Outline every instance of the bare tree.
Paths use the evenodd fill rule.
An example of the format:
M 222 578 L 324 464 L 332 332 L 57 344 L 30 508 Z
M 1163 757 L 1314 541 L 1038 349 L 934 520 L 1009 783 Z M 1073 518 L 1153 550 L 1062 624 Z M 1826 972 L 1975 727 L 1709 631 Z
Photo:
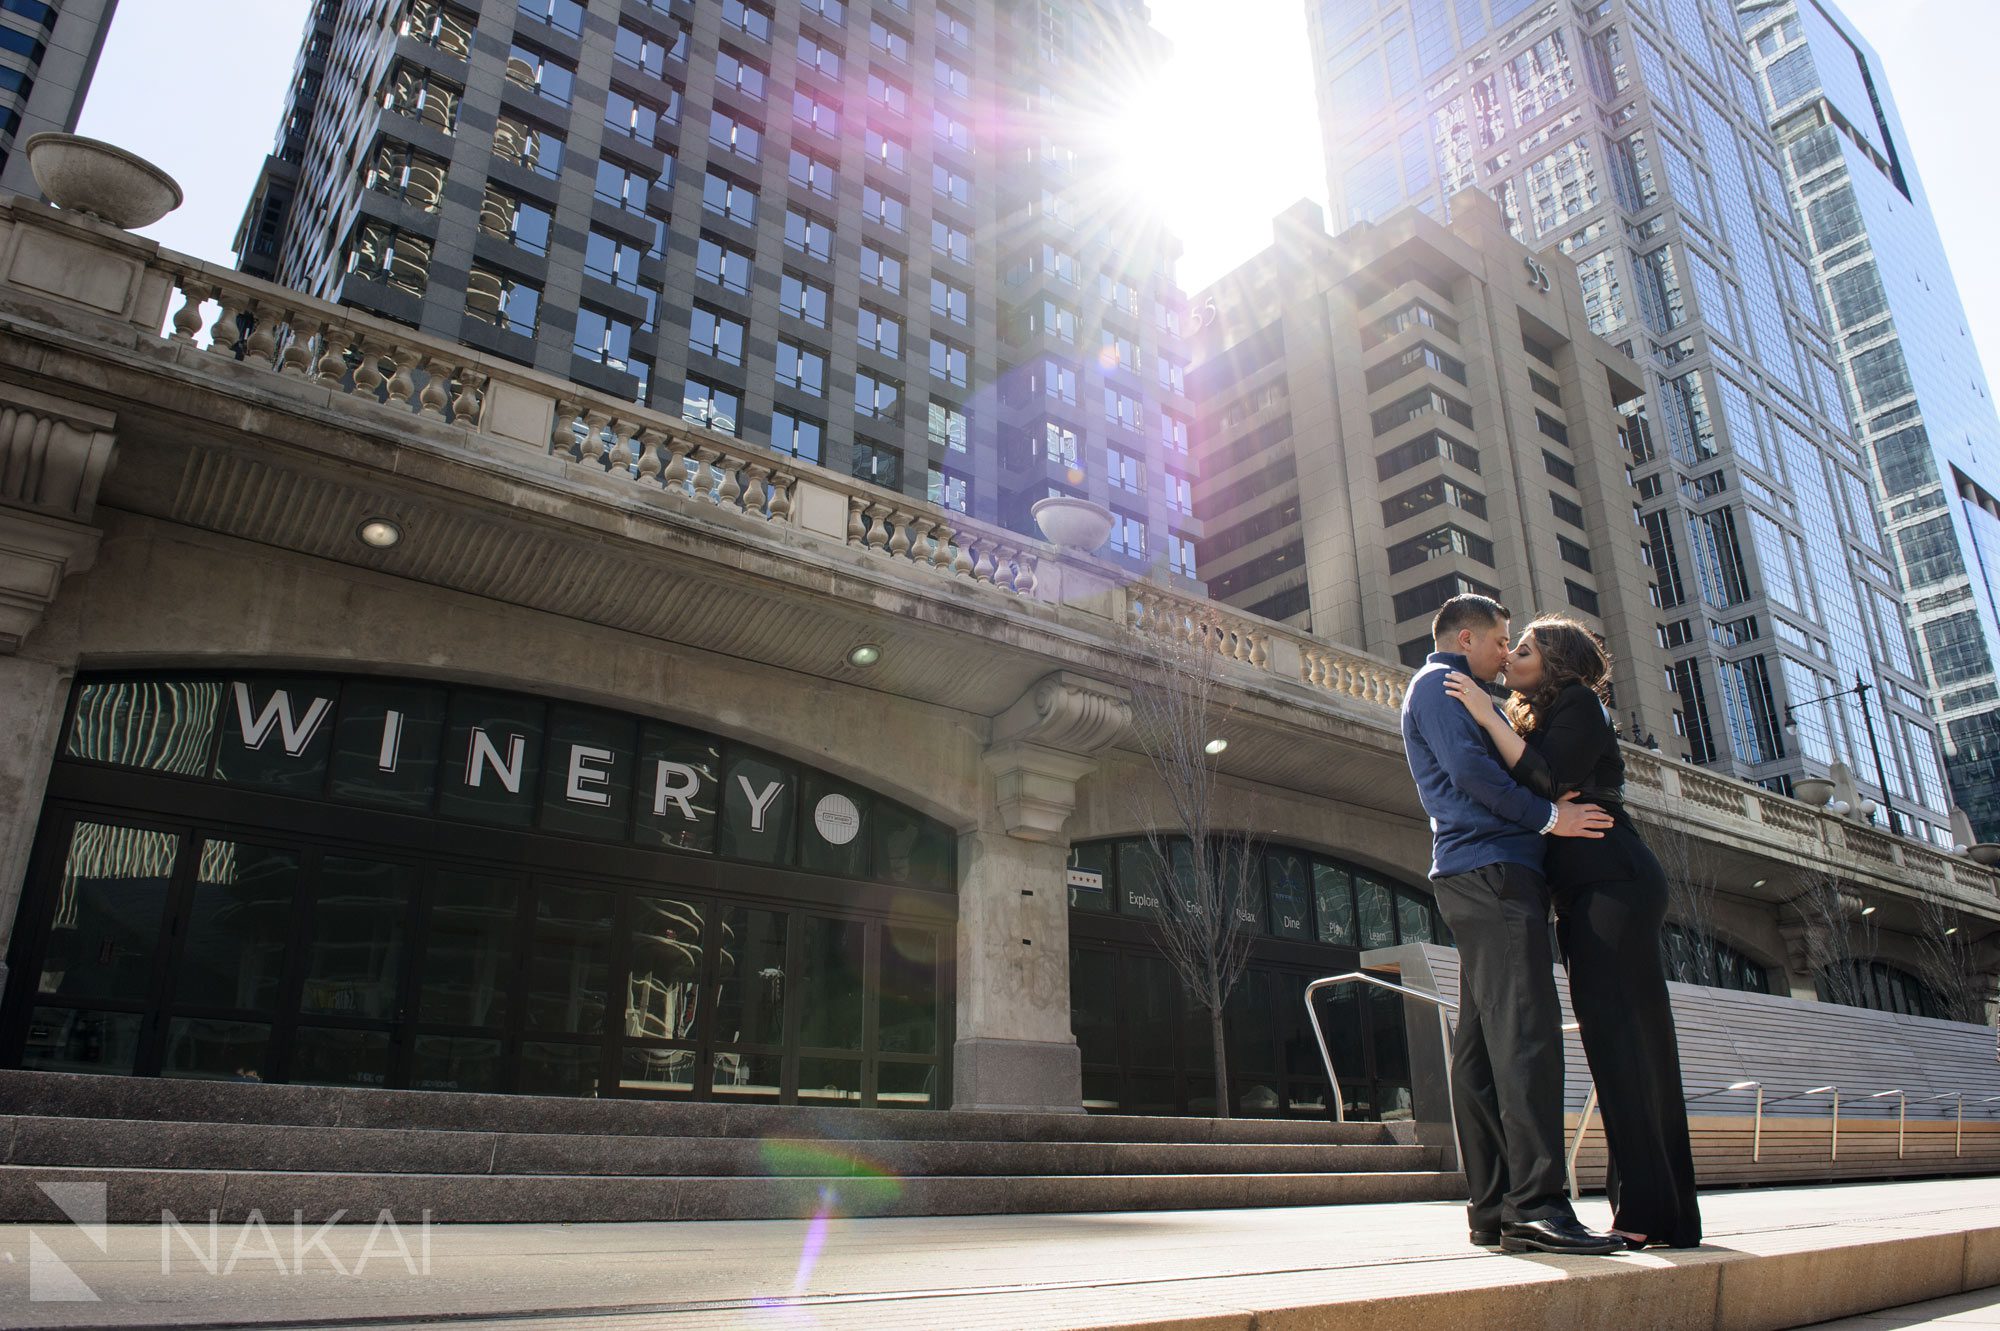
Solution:
M 1917 918 L 1917 975 L 1938 999 L 1946 1019 L 1977 1024 L 1985 1023 L 1985 998 L 1977 972 L 1974 942 L 1966 925 L 1970 923 L 1943 893 L 1928 887 L 1919 889 L 1915 902 Z
M 1191 999 L 1209 1017 L 1217 1118 L 1231 1116 L 1224 1014 L 1227 1000 L 1244 973 L 1257 924 L 1252 903 L 1262 839 L 1249 830 L 1217 826 L 1218 776 L 1210 744 L 1219 738 L 1229 711 L 1217 703 L 1217 676 L 1222 660 L 1246 648 L 1238 633 L 1200 604 L 1157 595 L 1146 600 L 1140 626 L 1155 650 L 1151 669 L 1126 680 L 1132 701 L 1133 733 L 1165 791 L 1173 820 L 1164 826 L 1147 812 L 1140 790 L 1129 791 L 1138 823 L 1147 828 L 1146 843 L 1162 898 L 1154 937 Z
M 1797 878 L 1800 890 L 1787 904 L 1787 911 L 1796 923 L 1804 966 L 1819 987 L 1825 1000 L 1852 1006 L 1867 1006 L 1864 967 L 1875 953 L 1876 931 L 1868 916 L 1863 916 L 1859 899 L 1847 890 L 1837 874 L 1808 860 Z
M 1694 833 L 1703 816 L 1691 802 L 1675 797 L 1659 821 L 1647 821 L 1644 838 L 1660 861 L 1669 882 L 1669 917 L 1682 926 L 1694 976 L 1671 976 L 1701 984 L 1713 984 L 1718 974 L 1717 895 L 1721 876 L 1713 845 Z

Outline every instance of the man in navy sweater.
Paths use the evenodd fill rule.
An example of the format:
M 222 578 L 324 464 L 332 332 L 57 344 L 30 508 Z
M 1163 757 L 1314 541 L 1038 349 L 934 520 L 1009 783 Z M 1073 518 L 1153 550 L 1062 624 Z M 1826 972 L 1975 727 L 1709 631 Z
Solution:
M 1467 709 L 1443 690 L 1444 678 L 1453 669 L 1490 682 L 1503 672 L 1509 653 L 1509 610 L 1488 597 L 1462 594 L 1446 602 L 1433 621 L 1434 651 L 1411 681 L 1400 716 L 1409 764 L 1433 831 L 1432 884 L 1441 915 L 1452 931 L 1461 959 L 1460 1003 L 1451 1068 L 1454 1116 L 1468 1185 L 1472 1243 L 1512 1251 L 1600 1254 L 1622 1250 L 1622 1240 L 1587 1230 L 1577 1221 L 1566 1194 L 1562 1114 L 1563 1054 L 1548 925 L 1550 895 L 1543 873 L 1545 835 L 1599 837 L 1613 819 L 1596 806 L 1542 799 L 1515 783 Z

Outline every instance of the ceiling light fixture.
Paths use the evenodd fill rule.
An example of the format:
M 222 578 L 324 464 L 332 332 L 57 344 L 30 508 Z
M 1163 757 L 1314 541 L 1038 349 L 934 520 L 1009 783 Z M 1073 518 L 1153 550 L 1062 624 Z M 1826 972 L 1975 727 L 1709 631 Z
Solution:
M 855 647 L 847 654 L 847 660 L 850 665 L 862 668 L 872 667 L 881 659 L 882 649 L 878 644 L 866 643 Z
M 366 520 L 357 528 L 356 536 L 364 544 L 376 549 L 387 549 L 399 543 L 402 537 L 400 527 L 389 519 L 377 517 Z
M 1754 889 L 1764 887 L 1767 880 L 1761 878 L 1755 881 L 1750 885 Z
M 1218 738 L 1208 741 L 1204 747 L 1204 752 L 1211 756 L 1219 755 L 1227 749 L 1228 743 L 1227 739 Z
M 1871 915 L 1876 911 L 1877 907 L 1873 905 L 1865 905 L 1859 913 L 1864 917 Z

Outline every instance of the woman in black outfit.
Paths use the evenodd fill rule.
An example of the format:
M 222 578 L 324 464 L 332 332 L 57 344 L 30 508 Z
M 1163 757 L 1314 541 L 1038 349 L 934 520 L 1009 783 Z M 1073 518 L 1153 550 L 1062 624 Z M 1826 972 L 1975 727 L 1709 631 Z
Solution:
M 1552 800 L 1569 791 L 1615 815 L 1603 839 L 1549 838 L 1546 865 L 1576 1018 L 1598 1094 L 1609 1157 L 1606 1188 L 1614 1211 L 1613 1229 L 1632 1246 L 1694 1247 L 1702 1240 L 1676 1036 L 1660 950 L 1669 889 L 1664 872 L 1623 809 L 1624 764 L 1603 697 L 1609 678 L 1608 658 L 1596 636 L 1572 619 L 1546 615 L 1530 623 L 1507 662 L 1506 682 L 1514 694 L 1503 717 L 1485 690 L 1468 676 L 1453 673 L 1446 685 L 1492 738 L 1519 783 Z

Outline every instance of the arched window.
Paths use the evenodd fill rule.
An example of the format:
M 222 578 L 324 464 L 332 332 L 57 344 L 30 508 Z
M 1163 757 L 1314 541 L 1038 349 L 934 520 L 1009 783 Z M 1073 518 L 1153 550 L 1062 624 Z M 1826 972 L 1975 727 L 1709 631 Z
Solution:
M 1451 943 L 1430 892 L 1351 863 L 1295 847 L 1266 844 L 1252 876 L 1251 899 L 1243 904 L 1242 917 L 1269 936 L 1371 949 L 1410 942 Z M 1070 905 L 1075 909 L 1145 917 L 1155 916 L 1166 899 L 1156 854 L 1143 836 L 1078 843 L 1072 847 L 1068 868 Z M 1188 863 L 1185 841 L 1179 841 L 1169 852 L 1177 868 Z
M 1678 982 L 1760 993 L 1771 992 L 1768 969 L 1712 935 L 1673 922 L 1663 927 L 1661 947 L 1668 979 Z
M 1931 987 L 1918 977 L 1882 961 L 1869 959 L 1853 959 L 1821 970 L 1815 977 L 1817 994 L 1821 1001 L 1918 1016 L 1941 1018 L 1947 1016 L 1946 1007 Z

